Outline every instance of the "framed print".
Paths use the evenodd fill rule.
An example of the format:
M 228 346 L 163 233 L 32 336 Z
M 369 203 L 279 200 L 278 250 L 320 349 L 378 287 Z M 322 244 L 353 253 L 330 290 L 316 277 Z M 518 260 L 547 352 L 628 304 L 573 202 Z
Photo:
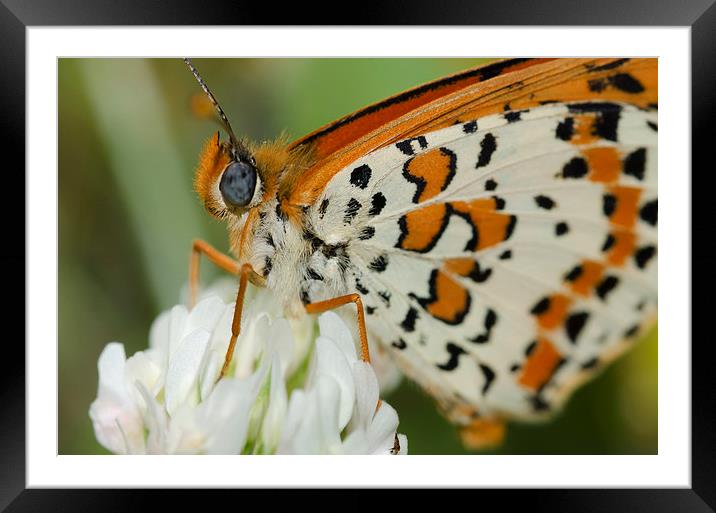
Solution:
M 82 11 L 6 3 L 3 12 L 8 156 L 25 142 L 25 214 L 25 247 L 27 296 L 25 353 L 15 344 L 6 375 L 3 456 L 4 504 L 19 512 L 50 500 L 72 506 L 86 493 L 122 505 L 123 488 L 400 487 L 521 488 L 510 500 L 553 508 L 559 503 L 611 512 L 649 503 L 657 510 L 710 510 L 716 499 L 708 484 L 714 469 L 707 338 L 692 335 L 690 274 L 692 240 L 703 246 L 708 213 L 691 196 L 691 167 L 703 159 L 713 94 L 710 49 L 716 10 L 708 4 L 644 12 L 636 2 L 617 19 L 602 7 L 587 21 L 587 12 L 557 11 L 549 21 L 500 5 L 478 21 L 471 7 L 446 7 L 440 27 L 291 27 L 211 26 L 231 23 L 232 6 L 196 18 L 193 6 L 163 13 L 150 7 Z M 22 249 L 8 251 L 7 264 L 19 269 Z M 62 488 L 118 488 L 112 492 L 68 492 Z M 356 454 L 385 454 L 379 465 Z M 405 21 L 422 24 L 424 15 L 412 11 Z M 7 220 L 22 208 L 8 201 Z M 190 21 L 204 26 L 155 26 Z

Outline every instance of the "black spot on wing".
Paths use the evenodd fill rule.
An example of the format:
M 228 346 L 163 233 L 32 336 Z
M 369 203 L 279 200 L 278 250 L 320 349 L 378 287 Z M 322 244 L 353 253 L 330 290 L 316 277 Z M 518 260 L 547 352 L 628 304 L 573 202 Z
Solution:
M 477 131 L 477 121 L 471 121 L 466 123 L 465 123 L 462 128 L 464 133 L 469 134 L 469 133 L 473 133 Z
M 490 191 L 494 191 L 497 187 L 497 183 L 494 179 L 490 178 L 485 183 L 485 190 Z
M 653 226 L 656 226 L 657 224 L 658 207 L 656 198 L 644 204 L 640 210 L 640 218 L 644 221 Z
M 490 277 L 492 273 L 492 269 L 488 268 L 482 269 L 481 265 L 476 260 L 473 267 L 470 272 L 468 276 L 471 280 L 477 283 L 482 283 L 486 281 Z
M 359 239 L 363 240 L 367 240 L 371 238 L 375 235 L 375 228 L 372 226 L 367 226 L 363 228 L 359 234 Z
M 557 138 L 565 141 L 569 141 L 572 137 L 574 133 L 574 118 L 570 117 L 560 121 L 556 129 L 556 136 Z
M 391 343 L 392 347 L 394 347 L 397 349 L 402 350 L 406 348 L 407 346 L 406 342 L 401 338 L 398 339 L 398 340 Z
M 367 186 L 371 176 L 372 172 L 371 168 L 367 165 L 362 165 L 352 170 L 350 180 L 350 182 L 352 185 L 361 189 L 365 189 Z
M 656 249 L 653 245 L 649 245 L 638 249 L 634 254 L 634 258 L 637 265 L 640 269 L 644 269 L 656 253 Z
M 368 266 L 372 271 L 377 272 L 382 272 L 386 270 L 388 264 L 388 260 L 387 255 L 380 255 L 370 262 Z
M 611 249 L 614 245 L 616 241 L 614 236 L 610 233 L 611 234 L 608 234 L 603 245 L 601 249 L 603 251 L 601 252 L 606 252 Z
M 472 342 L 476 343 L 481 344 L 485 343 L 489 341 L 492 329 L 495 325 L 497 321 L 497 315 L 495 311 L 488 308 L 484 321 L 485 332 L 475 336 L 475 337 L 468 339 Z
M 415 324 L 418 317 L 418 312 L 414 307 L 410 307 L 404 319 L 400 324 L 403 329 L 407 332 L 413 332 L 415 329 Z
M 555 226 L 555 234 L 558 236 L 562 236 L 569 232 L 569 227 L 567 223 L 562 221 L 562 222 L 557 223 Z
M 515 215 L 511 215 L 507 226 L 505 232 L 505 237 L 503 242 L 509 239 L 512 235 L 517 222 L 517 218 Z
M 551 303 L 549 297 L 544 297 L 536 303 L 530 311 L 534 315 L 539 315 L 547 311 L 550 307 Z
M 567 178 L 576 179 L 584 177 L 588 172 L 588 167 L 587 163 L 585 159 L 581 157 L 574 157 L 566 164 L 564 166 L 562 170 L 562 177 Z
M 382 299 L 386 306 L 390 306 L 391 293 L 386 290 L 378 292 L 379 297 Z
M 382 211 L 386 204 L 386 198 L 380 191 L 372 196 L 371 201 L 371 207 L 368 213 L 369 215 L 374 216 L 379 215 Z
M 572 343 L 576 343 L 579 335 L 584 327 L 589 316 L 589 312 L 576 312 L 570 314 L 566 319 L 565 324 L 565 328 L 568 338 Z
M 616 208 L 616 204 L 617 200 L 613 194 L 607 193 L 603 195 L 603 212 L 606 217 L 610 217 L 614 212 Z
M 498 257 L 501 260 L 507 260 L 511 258 L 512 256 L 512 251 L 510 250 L 505 250 L 505 251 L 501 253 Z
M 504 115 L 504 119 L 509 123 L 513 123 L 520 120 L 521 116 L 521 111 L 509 111 L 511 112 L 506 112 Z
M 609 77 L 609 81 L 612 86 L 621 91 L 632 94 L 637 94 L 642 92 L 645 90 L 641 82 L 631 75 L 627 73 L 620 73 Z
M 361 294 L 365 295 L 369 294 L 370 291 L 357 279 L 356 278 L 355 283 L 356 288 Z
M 479 366 L 482 372 L 485 379 L 485 383 L 484 384 L 481 391 L 482 395 L 485 395 L 492 384 L 494 380 L 495 376 L 495 372 L 488 366 L 484 364 L 480 363 Z
M 452 371 L 458 367 L 459 359 L 460 355 L 466 354 L 466 351 L 452 342 L 448 342 L 446 345 L 446 349 L 449 355 L 447 362 L 440 364 L 435 365 L 442 370 L 447 371 Z
M 504 199 L 498 196 L 492 196 L 492 198 L 495 202 L 495 210 L 504 210 L 506 203 Z
M 526 346 L 525 351 L 525 357 L 529 357 L 537 346 L 537 341 L 533 340 Z
M 610 292 L 613 291 L 619 282 L 618 278 L 614 276 L 607 276 L 596 286 L 595 290 L 597 295 L 601 300 L 605 301 Z
M 538 206 L 543 209 L 550 210 L 555 206 L 555 202 L 550 197 L 543 195 L 539 195 L 535 197 L 535 201 Z
M 426 138 L 423 136 L 417 136 L 419 137 L 409 139 L 396 143 L 396 147 L 403 153 L 410 156 L 414 155 L 416 152 L 413 143 L 416 142 L 421 150 L 425 150 L 428 146 Z
M 487 133 L 481 141 L 480 146 L 481 147 L 476 166 L 476 168 L 487 166 L 490 162 L 493 154 L 497 149 L 496 140 L 494 136 L 490 133 Z
M 573 282 L 579 278 L 582 274 L 583 272 L 583 268 L 581 265 L 577 265 L 569 271 L 565 276 L 564 278 L 566 281 Z
M 625 174 L 632 176 L 640 180 L 644 179 L 646 155 L 646 148 L 640 148 L 630 153 L 624 160 L 623 169 Z
M 657 123 L 651 122 L 652 121 L 647 121 L 647 126 L 656 132 L 658 132 L 658 127 Z
M 352 197 L 348 202 L 346 208 L 344 212 L 344 222 L 349 225 L 357 215 L 358 212 L 362 205 L 359 201 Z

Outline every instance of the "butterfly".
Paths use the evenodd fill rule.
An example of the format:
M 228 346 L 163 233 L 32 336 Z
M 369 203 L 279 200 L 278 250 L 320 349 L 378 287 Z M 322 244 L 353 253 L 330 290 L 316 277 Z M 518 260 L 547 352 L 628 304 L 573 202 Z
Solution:
M 369 341 L 388 350 L 399 367 L 433 397 L 442 413 L 459 427 L 465 445 L 480 448 L 501 441 L 506 420 L 536 421 L 551 417 L 578 386 L 630 346 L 634 339 L 657 320 L 657 60 L 617 58 L 571 59 L 503 59 L 416 87 L 346 116 L 290 143 L 286 138 L 258 144 L 237 138 L 223 110 L 189 59 L 185 60 L 215 109 L 229 140 L 222 141 L 218 132 L 204 144 L 195 175 L 195 188 L 208 213 L 227 222 L 232 259 L 202 241 L 194 242 L 190 284 L 195 298 L 200 254 L 240 278 L 232 335 L 223 371 L 228 367 L 238 333 L 247 282 L 272 289 L 292 317 L 355 304 L 363 359 L 370 361 Z

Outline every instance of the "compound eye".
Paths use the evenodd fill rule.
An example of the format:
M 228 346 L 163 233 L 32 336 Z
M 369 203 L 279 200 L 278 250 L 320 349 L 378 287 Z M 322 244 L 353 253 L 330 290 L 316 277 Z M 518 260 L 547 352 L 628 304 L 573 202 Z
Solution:
M 257 181 L 257 173 L 255 167 L 245 162 L 239 161 L 231 163 L 227 166 L 222 175 L 219 186 L 220 191 L 225 203 L 229 206 L 234 207 L 246 207 L 251 201 L 253 197 Z

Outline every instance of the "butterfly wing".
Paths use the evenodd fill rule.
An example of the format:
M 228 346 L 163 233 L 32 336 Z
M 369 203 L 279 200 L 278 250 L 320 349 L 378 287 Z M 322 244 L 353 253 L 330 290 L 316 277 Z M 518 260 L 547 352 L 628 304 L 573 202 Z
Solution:
M 371 331 L 391 348 L 402 368 L 432 394 L 452 420 L 465 425 L 477 418 L 539 419 L 558 408 L 576 385 L 626 348 L 630 340 L 655 316 L 657 296 L 656 275 L 657 175 L 656 171 L 657 117 L 644 84 L 653 77 L 645 75 L 633 79 L 642 85 L 640 102 L 628 103 L 619 98 L 565 96 L 567 100 L 471 117 L 475 109 L 456 108 L 457 118 L 432 123 L 431 129 L 384 146 L 350 163 L 330 178 L 312 209 L 311 221 L 319 233 L 353 237 L 348 252 L 356 274 L 356 287 L 364 298 Z M 604 91 L 627 79 L 609 79 L 600 74 Z
M 493 114 L 513 111 L 516 116 L 531 108 L 550 103 L 569 101 L 592 101 L 623 102 L 643 108 L 655 108 L 657 101 L 657 59 L 510 59 L 471 70 L 455 76 L 455 83 L 451 85 L 450 77 L 417 88 L 410 94 L 402 94 L 352 114 L 292 144 L 292 148 L 309 147 L 315 153 L 316 163 L 295 182 L 291 179 L 290 204 L 308 206 L 313 204 L 334 175 L 361 157 L 382 147 L 430 131 Z

